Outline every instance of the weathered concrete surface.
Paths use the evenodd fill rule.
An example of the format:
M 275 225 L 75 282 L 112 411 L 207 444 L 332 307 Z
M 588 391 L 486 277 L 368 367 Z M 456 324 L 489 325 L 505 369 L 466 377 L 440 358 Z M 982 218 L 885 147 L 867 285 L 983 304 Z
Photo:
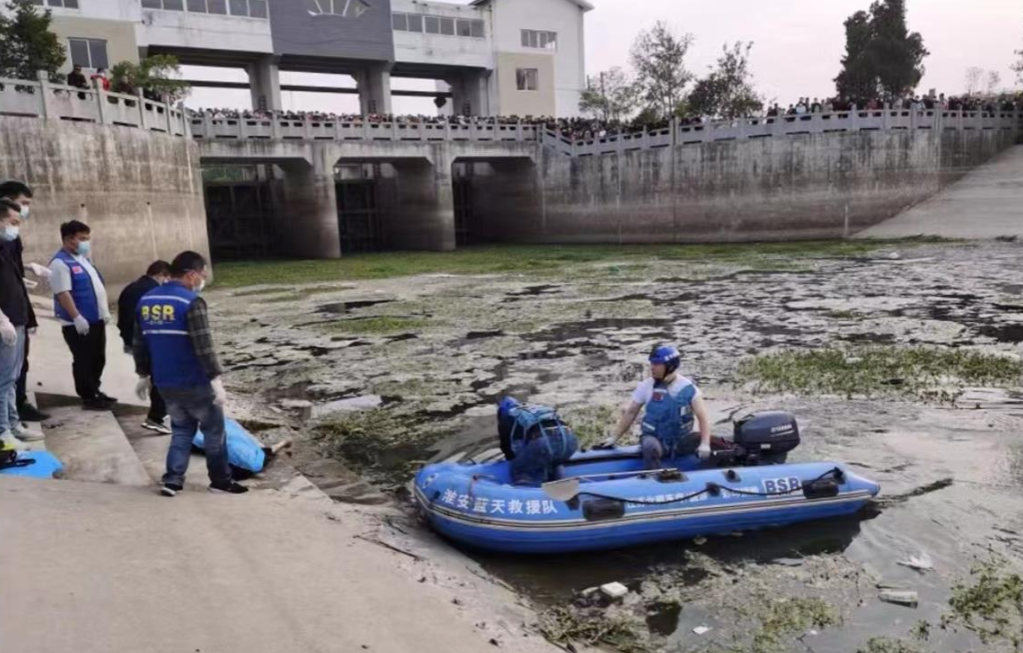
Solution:
M 437 578 L 443 574 L 430 564 L 374 544 L 377 535 L 361 515 L 332 506 L 290 498 L 286 493 L 234 497 L 186 492 L 171 501 L 146 490 L 98 484 L 3 477 L 0 481 L 0 520 L 7 563 L 0 567 L 0 600 L 5 608 L 0 631 L 4 649 L 21 653 L 101 653 L 139 651 L 159 653 L 244 651 L 250 653 L 369 651 L 402 653 L 417 650 L 475 653 L 492 648 L 491 637 L 509 651 L 555 651 L 539 637 L 524 637 L 511 612 L 501 617 L 480 612 L 486 599 L 466 581 L 456 590 Z
M 77 406 L 50 409 L 51 417 L 44 429 L 47 450 L 57 456 L 65 467 L 65 477 L 72 480 L 146 487 L 153 483 L 112 413 L 106 412 L 86 411 Z
M 158 258 L 168 259 L 186 248 L 208 255 L 208 243 L 197 145 L 189 140 L 133 128 L 0 116 L 0 179 L 22 179 L 36 190 L 31 218 L 22 229 L 26 260 L 46 264 L 60 247 L 59 224 L 75 217 L 93 228 L 93 257 L 109 286 L 116 288 L 142 274 L 148 264 Z
M 921 235 L 963 239 L 988 239 L 1003 236 L 1023 237 L 1023 146 L 1017 145 L 1002 153 L 992 160 L 967 174 L 960 180 L 936 195 L 891 219 L 855 234 L 860 238 L 901 238 Z

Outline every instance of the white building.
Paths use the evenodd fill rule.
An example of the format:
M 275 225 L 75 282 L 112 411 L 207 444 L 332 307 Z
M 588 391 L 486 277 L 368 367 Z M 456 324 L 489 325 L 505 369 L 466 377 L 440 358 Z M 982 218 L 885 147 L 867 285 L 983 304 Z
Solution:
M 53 27 L 69 49 L 68 69 L 75 63 L 90 71 L 149 54 L 168 53 L 176 55 L 182 63 L 246 68 L 254 107 L 281 108 L 279 70 L 349 74 L 356 80 L 364 113 L 390 113 L 390 77 L 406 77 L 437 80 L 450 90 L 449 112 L 483 115 L 578 115 L 579 96 L 585 85 L 584 44 L 584 15 L 594 7 L 586 0 L 475 0 L 469 5 L 411 0 L 33 0 L 53 11 Z

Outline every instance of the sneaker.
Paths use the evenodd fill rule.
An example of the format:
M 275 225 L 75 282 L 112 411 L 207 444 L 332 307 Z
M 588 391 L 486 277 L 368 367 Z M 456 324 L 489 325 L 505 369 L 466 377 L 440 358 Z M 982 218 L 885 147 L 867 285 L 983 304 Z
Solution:
M 31 404 L 26 403 L 19 407 L 18 408 L 18 413 L 23 421 L 34 422 L 42 422 L 49 419 L 50 415 L 39 410 Z
M 11 431 L 7 430 L 0 434 L 0 440 L 5 448 L 12 449 L 18 452 L 26 451 L 28 448 L 24 443 L 17 439 Z
M 179 492 L 183 491 L 183 486 L 177 484 L 167 483 L 163 483 L 160 489 L 160 494 L 167 497 L 174 497 Z
M 167 426 L 164 422 L 158 422 L 147 418 L 141 425 L 142 427 L 164 435 L 170 435 L 172 432 L 171 428 Z
M 218 485 L 210 484 L 209 491 L 214 493 L 243 494 L 249 491 L 249 488 L 232 481 L 226 485 Z
M 15 437 L 20 440 L 26 442 L 39 441 L 44 439 L 43 433 L 29 428 L 23 423 L 14 427 L 12 431 Z

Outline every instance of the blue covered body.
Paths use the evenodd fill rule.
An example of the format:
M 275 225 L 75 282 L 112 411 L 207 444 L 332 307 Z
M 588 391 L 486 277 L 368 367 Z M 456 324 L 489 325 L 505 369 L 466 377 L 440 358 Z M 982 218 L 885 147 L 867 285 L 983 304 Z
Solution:
M 237 422 L 230 418 L 225 418 L 225 426 L 228 456 L 228 461 L 231 466 L 255 473 L 262 471 L 265 463 L 265 453 L 262 443 Z M 193 445 L 200 449 L 204 449 L 204 436 L 200 429 L 193 438 Z
M 706 469 L 694 455 L 675 460 L 675 466 L 684 474 L 673 480 L 664 480 L 656 474 L 637 476 L 643 470 L 638 447 L 577 453 L 559 472 L 561 478 L 580 477 L 580 496 L 568 502 L 555 501 L 540 487 L 512 486 L 508 461 L 485 464 L 442 463 L 425 466 L 414 478 L 414 498 L 434 529 L 452 539 L 477 548 L 505 552 L 550 553 L 611 548 L 775 526 L 854 513 L 879 491 L 879 486 L 836 463 L 821 462 Z M 801 487 L 837 468 L 841 471 L 836 495 L 808 498 Z M 648 506 L 635 501 L 667 501 L 705 491 L 709 483 L 722 488 L 716 495 L 705 492 L 688 500 Z M 773 494 L 769 497 L 734 494 L 728 489 Z
M 15 476 L 22 476 L 42 478 L 52 478 L 64 469 L 62 463 L 51 453 L 47 451 L 28 451 L 19 453 L 16 459 L 20 461 L 32 460 L 36 461 L 30 465 L 8 467 L 0 470 L 0 473 Z

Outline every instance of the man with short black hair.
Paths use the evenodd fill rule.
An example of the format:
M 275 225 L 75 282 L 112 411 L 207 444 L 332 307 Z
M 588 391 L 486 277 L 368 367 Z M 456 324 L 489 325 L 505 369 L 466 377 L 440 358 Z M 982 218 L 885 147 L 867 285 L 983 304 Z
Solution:
M 117 401 L 100 391 L 101 379 L 106 360 L 106 324 L 111 318 L 105 286 L 101 275 L 91 262 L 91 229 L 85 224 L 75 219 L 61 225 L 60 230 L 63 245 L 50 262 L 52 292 L 54 296 L 54 312 L 61 326 L 64 338 L 73 356 L 73 372 L 76 391 L 87 410 L 109 410 Z
M 145 274 L 124 288 L 118 299 L 118 319 L 117 324 L 124 346 L 125 353 L 133 356 L 133 346 L 136 322 L 136 315 L 139 302 L 146 293 L 167 283 L 170 277 L 170 263 L 158 259 L 148 267 Z M 150 393 L 150 410 L 142 425 L 146 429 L 165 435 L 171 435 L 171 430 L 165 422 L 167 412 L 165 404 L 158 390 L 154 387 Z
M 247 492 L 247 488 L 233 481 L 227 455 L 224 409 L 226 394 L 221 376 L 223 372 L 216 355 L 209 326 L 207 305 L 200 295 L 208 277 L 206 260 L 200 254 L 186 250 L 172 260 L 169 283 L 148 292 L 139 302 L 133 349 L 138 379 L 136 395 L 144 401 L 155 385 L 164 398 L 172 420 L 172 437 L 167 457 L 166 471 L 162 480 L 161 495 L 172 497 L 183 489 L 193 441 L 197 431 L 202 430 L 211 491 L 238 494 Z
M 26 326 L 25 348 L 23 365 L 16 387 L 16 405 L 22 420 L 33 422 L 40 422 L 48 419 L 49 415 L 40 411 L 33 405 L 27 401 L 27 376 L 29 369 L 30 337 L 37 330 L 38 322 L 30 301 L 28 307 L 29 316 Z M 29 217 L 34 194 L 31 188 L 25 183 L 13 179 L 0 183 L 0 198 L 15 202 L 20 208 L 20 219 L 23 224 Z M 24 278 L 26 269 L 23 259 L 23 241 L 20 235 L 5 246 L 9 248 L 20 275 Z M 47 282 L 51 276 L 48 268 L 32 261 L 27 267 L 41 280 Z

